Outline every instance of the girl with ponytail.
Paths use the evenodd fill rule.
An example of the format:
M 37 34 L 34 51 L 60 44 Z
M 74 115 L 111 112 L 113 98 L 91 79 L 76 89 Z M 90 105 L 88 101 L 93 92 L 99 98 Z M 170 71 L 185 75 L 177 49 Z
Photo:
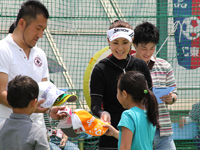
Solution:
M 104 126 L 109 128 L 105 135 L 112 136 L 118 139 L 118 149 L 121 150 L 125 149 L 138 150 L 148 150 L 153 149 L 153 142 L 155 134 L 156 127 L 159 127 L 158 114 L 158 104 L 156 98 L 151 90 L 148 89 L 147 83 L 145 78 L 143 74 L 139 72 L 135 71 L 131 71 L 121 74 L 118 81 L 117 94 L 117 98 L 120 103 L 126 109 L 122 114 L 121 119 L 117 127 L 119 131 L 114 128 L 113 126 L 109 125 Z

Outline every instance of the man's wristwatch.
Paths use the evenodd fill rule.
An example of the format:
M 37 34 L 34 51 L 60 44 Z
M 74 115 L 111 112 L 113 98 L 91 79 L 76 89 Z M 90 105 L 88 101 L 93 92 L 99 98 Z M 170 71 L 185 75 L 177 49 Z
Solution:
M 172 95 L 172 102 L 175 103 L 175 99 Z

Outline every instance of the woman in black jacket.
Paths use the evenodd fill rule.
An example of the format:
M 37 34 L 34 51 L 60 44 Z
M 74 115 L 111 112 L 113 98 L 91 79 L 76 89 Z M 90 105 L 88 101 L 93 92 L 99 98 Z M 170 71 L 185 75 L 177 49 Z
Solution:
M 95 66 L 91 75 L 90 88 L 91 103 L 91 107 L 92 113 L 103 120 L 108 122 L 112 124 L 116 129 L 119 122 L 121 115 L 124 110 L 122 106 L 118 101 L 116 97 L 117 93 L 117 88 L 118 78 L 121 73 L 125 73 L 128 71 L 139 71 L 144 74 L 148 84 L 148 87 L 151 88 L 152 86 L 152 82 L 149 70 L 147 64 L 142 60 L 134 57 L 129 54 L 134 36 L 134 32 L 132 27 L 129 23 L 122 21 L 118 20 L 114 21 L 107 32 L 107 38 L 112 54 L 113 55 L 102 60 L 97 64 Z M 99 150 L 104 149 L 104 150 L 109 149 L 117 149 L 117 139 L 104 135 L 100 139 L 99 146 Z M 103 101 L 103 108 L 101 107 Z

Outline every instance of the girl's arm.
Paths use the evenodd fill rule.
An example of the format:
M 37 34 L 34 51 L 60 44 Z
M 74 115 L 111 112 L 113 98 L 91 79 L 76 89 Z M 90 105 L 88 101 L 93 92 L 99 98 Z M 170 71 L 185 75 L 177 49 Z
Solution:
M 122 131 L 121 140 L 120 149 L 118 150 L 130 150 L 131 148 L 133 135 L 132 131 L 127 128 L 122 126 Z
M 105 135 L 110 136 L 112 136 L 116 138 L 117 140 L 119 137 L 119 131 L 115 129 L 112 125 L 104 125 L 104 127 L 108 128 L 107 133 L 106 131 Z
M 122 126 L 122 132 L 121 139 L 120 150 L 130 150 L 131 148 L 132 141 L 133 135 L 132 131 L 127 128 Z M 119 139 L 119 131 L 115 129 L 112 125 L 105 125 L 103 126 L 108 128 L 108 129 L 106 133 L 105 134 L 105 135 L 110 136 L 112 136 L 116 138 L 117 139 Z

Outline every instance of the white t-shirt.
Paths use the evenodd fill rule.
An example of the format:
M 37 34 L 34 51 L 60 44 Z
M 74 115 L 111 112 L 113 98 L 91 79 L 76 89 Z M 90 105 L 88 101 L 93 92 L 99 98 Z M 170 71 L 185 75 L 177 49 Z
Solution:
M 2 72 L 8 74 L 8 82 L 13 79 L 16 75 L 24 75 L 28 76 L 32 78 L 37 82 L 41 82 L 42 78 L 47 78 L 49 77 L 49 73 L 47 59 L 45 54 L 44 51 L 36 46 L 32 48 L 30 52 L 29 59 L 27 59 L 27 57 L 25 53 L 22 48 L 19 47 L 13 40 L 11 36 L 11 34 L 10 33 L 7 37 L 0 41 L 0 72 Z M 2 121 L 1 120 L 9 117 L 12 111 L 12 109 L 0 104 L 0 122 Z M 31 119 L 35 122 L 39 124 L 44 126 L 44 121 L 43 114 L 36 113 L 36 114 L 31 115 Z

